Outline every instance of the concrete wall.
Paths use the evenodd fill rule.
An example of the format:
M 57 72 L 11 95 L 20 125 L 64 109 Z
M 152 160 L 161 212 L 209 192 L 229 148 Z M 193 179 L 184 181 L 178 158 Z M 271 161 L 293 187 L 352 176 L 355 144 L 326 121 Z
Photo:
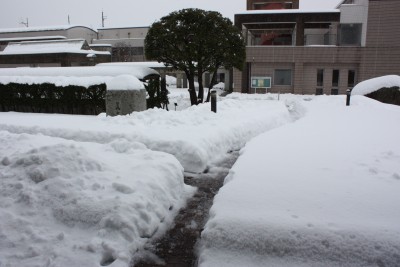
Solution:
M 98 39 L 118 39 L 141 38 L 145 38 L 149 29 L 149 27 L 129 27 L 125 28 L 107 28 L 99 29 L 98 32 Z
M 368 18 L 367 47 L 398 47 L 400 42 L 400 18 L 399 20 L 400 12 L 400 0 L 370 0 L 368 14 Z
M 399 16 L 400 12 L 400 1 L 396 0 L 369 0 L 367 41 L 366 39 L 367 47 L 362 49 L 362 54 L 360 74 L 360 80 L 370 79 L 371 78 L 391 74 L 395 74 L 400 75 L 400 20 Z
M 97 39 L 97 32 L 91 29 L 84 27 L 72 27 L 66 31 L 67 38 L 70 39 L 84 39 L 89 43 L 87 44 L 91 44 L 94 39 Z

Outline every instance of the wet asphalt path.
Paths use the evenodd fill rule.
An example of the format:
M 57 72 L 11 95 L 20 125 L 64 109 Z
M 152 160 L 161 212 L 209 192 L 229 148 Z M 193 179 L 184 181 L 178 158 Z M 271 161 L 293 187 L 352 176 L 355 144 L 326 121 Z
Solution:
M 230 169 L 238 157 L 239 153 L 235 151 L 230 153 L 223 159 L 203 174 L 191 175 L 187 174 L 185 178 L 185 183 L 198 188 L 197 193 L 188 202 L 186 208 L 181 210 L 175 219 L 175 222 L 171 229 L 160 239 L 146 246 L 144 253 L 141 253 L 140 259 L 135 259 L 131 266 L 138 267 L 154 267 L 158 266 L 177 267 L 188 267 L 197 265 L 197 259 L 196 246 L 208 217 L 209 211 L 212 205 L 214 197 L 223 185 L 224 180 Z

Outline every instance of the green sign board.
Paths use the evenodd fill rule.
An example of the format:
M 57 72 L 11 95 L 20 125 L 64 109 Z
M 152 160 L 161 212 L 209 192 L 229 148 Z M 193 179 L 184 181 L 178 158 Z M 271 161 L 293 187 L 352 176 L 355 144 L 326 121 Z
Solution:
M 271 88 L 271 77 L 251 77 L 251 87 L 254 88 Z

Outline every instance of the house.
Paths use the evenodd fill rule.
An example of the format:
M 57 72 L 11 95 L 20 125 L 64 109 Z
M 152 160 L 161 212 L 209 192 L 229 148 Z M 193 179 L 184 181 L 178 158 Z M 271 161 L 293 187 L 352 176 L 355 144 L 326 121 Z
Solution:
M 334 10 L 316 10 L 310 11 L 297 9 L 299 5 L 298 1 L 260 0 L 247 0 L 248 11 L 235 15 L 235 26 L 241 29 L 246 42 L 246 63 L 243 71 L 233 70 L 234 92 L 256 93 L 274 92 L 304 94 L 343 94 L 361 81 L 375 77 L 391 74 L 400 74 L 400 21 L 398 17 L 400 10 L 400 0 L 344 0 Z
M 1 53 L 0 51 L 0 68 L 15 67 L 37 67 L 84 66 L 93 65 L 100 62 L 111 62 L 111 54 L 107 51 L 99 51 L 91 50 L 85 39 L 63 39 L 61 40 L 34 41 L 10 42 Z

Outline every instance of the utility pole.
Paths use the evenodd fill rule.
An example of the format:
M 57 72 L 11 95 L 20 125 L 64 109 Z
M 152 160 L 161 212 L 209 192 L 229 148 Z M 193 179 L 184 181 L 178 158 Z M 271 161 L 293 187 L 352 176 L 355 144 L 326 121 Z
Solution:
M 19 23 L 27 27 L 29 27 L 29 23 L 28 18 L 26 18 L 26 22 L 23 21 L 23 20 Z
M 104 29 L 104 22 L 107 18 L 108 17 L 104 16 L 104 12 L 102 10 L 102 26 Z
M 68 14 L 68 25 L 70 25 L 70 16 Z

